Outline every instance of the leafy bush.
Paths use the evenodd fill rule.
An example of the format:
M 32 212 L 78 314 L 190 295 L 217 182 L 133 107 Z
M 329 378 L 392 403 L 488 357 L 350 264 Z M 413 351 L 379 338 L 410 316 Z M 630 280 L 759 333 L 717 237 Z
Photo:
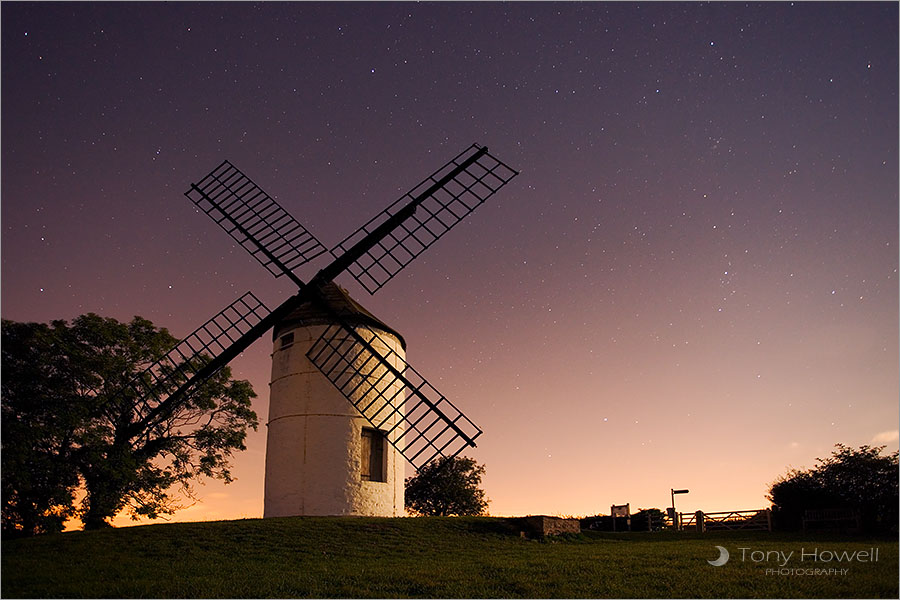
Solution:
M 476 516 L 486 514 L 488 502 L 483 491 L 479 488 L 485 468 L 468 457 L 443 457 L 422 467 L 416 475 L 406 479 L 405 501 L 406 507 L 410 512 L 424 516 Z
M 775 526 L 781 529 L 798 529 L 801 525 L 804 511 L 810 509 L 848 508 L 858 511 L 862 527 L 866 531 L 896 532 L 898 528 L 898 451 L 882 456 L 884 446 L 872 447 L 865 445 L 855 449 L 837 443 L 831 457 L 825 459 L 817 458 L 817 464 L 814 468 L 805 470 L 792 469 L 775 481 L 771 486 L 768 498 L 773 503 L 773 517 Z

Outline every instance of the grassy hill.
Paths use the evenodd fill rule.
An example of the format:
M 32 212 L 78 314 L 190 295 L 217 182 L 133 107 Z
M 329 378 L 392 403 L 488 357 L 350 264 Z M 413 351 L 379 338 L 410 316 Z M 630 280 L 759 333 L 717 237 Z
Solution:
M 540 541 L 521 538 L 517 526 L 501 518 L 435 518 L 401 519 L 311 517 L 154 525 L 92 532 L 75 532 L 2 542 L 2 597 L 16 597 L 510 597 L 898 597 L 898 540 L 868 540 L 838 536 L 807 538 L 796 535 L 764 533 L 594 533 Z M 878 547 L 878 562 L 799 562 L 800 551 L 831 550 L 852 552 Z M 766 573 L 779 564 L 752 561 L 749 552 L 797 552 L 786 567 L 797 569 L 850 569 L 844 574 Z M 717 556 L 716 544 L 730 551 L 732 560 L 720 568 L 706 564 Z

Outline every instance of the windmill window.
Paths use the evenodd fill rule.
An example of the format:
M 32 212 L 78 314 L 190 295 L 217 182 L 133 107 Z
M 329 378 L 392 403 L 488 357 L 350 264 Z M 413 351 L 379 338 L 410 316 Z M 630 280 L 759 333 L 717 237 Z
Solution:
M 386 440 L 384 432 L 370 428 L 362 428 L 361 439 L 361 479 L 369 481 L 385 482 L 385 448 Z
M 294 342 L 294 334 L 295 333 L 291 332 L 280 337 L 280 348 L 283 349 L 291 346 Z

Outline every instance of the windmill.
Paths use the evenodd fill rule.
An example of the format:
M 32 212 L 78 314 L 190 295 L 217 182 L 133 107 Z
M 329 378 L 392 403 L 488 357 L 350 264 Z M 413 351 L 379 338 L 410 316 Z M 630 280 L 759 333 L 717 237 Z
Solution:
M 129 391 L 139 399 L 139 415 L 133 431 L 160 423 L 205 381 L 274 327 L 273 376 L 266 470 L 266 516 L 297 514 L 398 514 L 402 514 L 403 496 L 402 457 L 417 469 L 438 457 L 451 457 L 474 444 L 482 431 L 405 361 L 403 338 L 359 305 L 332 281 L 346 270 L 372 295 L 421 253 L 518 174 L 491 154 L 474 143 L 329 251 L 315 237 L 238 168 L 225 160 L 184 194 L 277 278 L 285 275 L 299 291 L 271 310 L 249 291 L 198 328 L 131 382 Z M 325 377 L 332 393 L 339 394 L 342 412 L 331 399 L 326 412 L 275 416 L 306 418 L 303 428 L 274 426 L 276 391 L 284 387 L 287 404 L 296 401 L 290 385 L 281 387 L 279 371 L 304 370 L 299 364 L 312 365 L 318 374 L 299 380 L 305 395 Z M 326 253 L 333 259 L 306 283 L 295 273 L 297 268 Z M 342 425 L 325 427 L 308 435 L 311 415 L 339 417 Z M 292 441 L 303 435 L 305 453 L 319 452 L 318 462 L 310 469 Z M 328 460 L 328 448 L 348 447 L 341 460 Z M 293 325 L 304 324 L 305 344 L 295 338 Z M 390 469 L 389 478 L 372 470 Z

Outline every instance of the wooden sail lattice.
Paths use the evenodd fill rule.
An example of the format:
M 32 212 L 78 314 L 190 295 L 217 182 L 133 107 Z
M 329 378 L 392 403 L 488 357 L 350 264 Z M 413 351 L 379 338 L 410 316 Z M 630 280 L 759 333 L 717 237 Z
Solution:
M 489 154 L 485 149 L 473 144 L 365 224 L 335 247 L 331 254 L 342 254 L 411 202 L 421 198 L 416 213 L 375 244 L 369 251 L 348 268 L 348 272 L 370 293 L 375 293 L 401 270 L 512 179 L 518 173 Z M 460 166 L 465 166 L 451 177 L 446 176 Z
M 405 361 L 384 339 L 366 325 L 355 325 L 352 331 L 340 323 L 328 327 L 311 347 L 307 354 L 312 363 L 322 372 L 374 428 L 384 431 L 388 440 L 416 469 L 440 456 L 452 457 L 467 447 L 475 445 L 475 439 L 483 432 L 451 402 Z
M 226 159 L 185 193 L 188 198 L 265 267 L 274 277 L 279 277 L 327 251 L 310 232 L 292 217 L 272 198 Z
M 158 360 L 148 367 L 127 385 L 137 398 L 141 398 L 145 413 L 164 400 L 167 396 L 194 377 L 217 356 L 223 353 L 267 317 L 271 312 L 252 292 L 247 292 L 222 310 L 182 340 Z

